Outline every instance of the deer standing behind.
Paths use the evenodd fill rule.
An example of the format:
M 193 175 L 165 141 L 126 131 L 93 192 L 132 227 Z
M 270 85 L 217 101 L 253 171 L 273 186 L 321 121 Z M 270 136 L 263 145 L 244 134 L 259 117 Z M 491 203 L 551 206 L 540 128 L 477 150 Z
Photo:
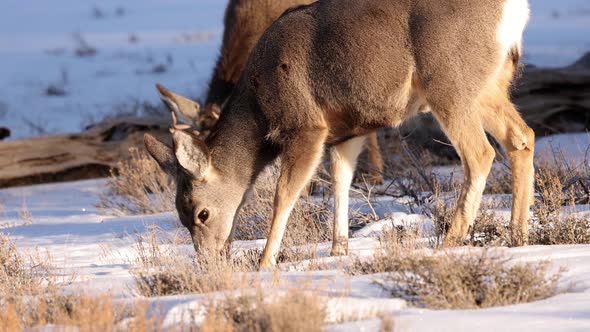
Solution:
M 219 117 L 222 106 L 227 100 L 233 91 L 246 65 L 249 55 L 264 32 L 282 13 L 289 8 L 298 5 L 309 4 L 317 0 L 230 0 L 225 11 L 224 22 L 224 31 L 220 53 L 210 81 L 203 109 L 195 107 L 194 103 L 182 96 L 174 94 L 177 99 L 185 99 L 186 103 L 179 108 L 179 112 L 196 124 L 197 128 L 205 134 L 209 132 Z M 382 182 L 383 162 L 380 149 L 378 145 L 377 134 L 374 132 L 369 134 L 369 138 L 367 143 L 371 180 L 378 183 Z
M 348 192 L 358 156 L 362 149 L 365 135 L 379 128 L 398 125 L 418 112 L 431 111 L 457 150 L 464 166 L 464 183 L 444 245 L 461 245 L 476 214 L 495 153 L 486 136 L 486 131 L 495 137 L 505 149 L 512 165 L 513 196 L 511 226 L 512 245 L 524 245 L 527 240 L 528 215 L 533 196 L 533 165 L 534 133 L 525 123 L 509 99 L 509 88 L 520 59 L 522 35 L 529 16 L 528 2 L 523 0 L 323 0 L 313 4 L 289 10 L 264 33 L 251 55 L 242 75 L 210 135 L 204 140 L 182 129 L 172 129 L 173 147 L 168 147 L 147 134 L 144 140 L 148 150 L 164 170 L 177 178 L 176 204 L 181 221 L 190 230 L 196 250 L 215 251 L 224 250 L 230 241 L 236 214 L 257 177 L 264 167 L 280 156 L 281 162 L 271 227 L 261 262 L 262 267 L 274 265 L 291 209 L 321 160 L 325 147 L 329 145 L 335 198 L 335 216 L 332 255 L 345 255 L 348 249 Z

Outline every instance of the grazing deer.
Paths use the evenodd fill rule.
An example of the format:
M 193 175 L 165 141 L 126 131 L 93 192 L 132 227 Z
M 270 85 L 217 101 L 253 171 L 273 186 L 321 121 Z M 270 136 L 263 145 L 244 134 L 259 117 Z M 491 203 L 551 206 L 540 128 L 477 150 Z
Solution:
M 313 4 L 289 10 L 264 33 L 251 55 L 242 75 L 210 135 L 204 140 L 180 128 L 172 130 L 173 148 L 167 146 L 148 135 L 144 136 L 146 147 L 162 168 L 175 177 L 178 185 L 176 202 L 180 218 L 191 233 L 196 250 L 214 251 L 223 250 L 230 240 L 237 212 L 257 177 L 264 167 L 280 156 L 281 163 L 275 198 L 272 224 L 261 262 L 263 268 L 274 264 L 291 210 L 321 160 L 325 146 L 330 146 L 335 200 L 335 216 L 332 255 L 345 255 L 348 249 L 348 194 L 357 158 L 363 146 L 364 135 L 382 127 L 396 126 L 420 111 L 431 111 L 457 150 L 464 167 L 464 183 L 453 219 L 445 239 L 445 245 L 461 245 L 476 214 L 495 153 L 486 136 L 486 131 L 495 137 L 506 150 L 512 165 L 513 196 L 511 228 L 512 245 L 524 245 L 527 240 L 527 219 L 533 196 L 533 165 L 534 133 L 525 123 L 509 99 L 509 90 L 514 73 L 518 70 L 522 36 L 529 16 L 528 0 L 323 0 Z
M 180 107 L 178 111 L 197 125 L 195 126 L 204 133 L 208 133 L 218 119 L 222 106 L 230 96 L 240 77 L 250 54 L 263 32 L 287 9 L 294 6 L 312 3 L 317 0 L 230 0 L 225 11 L 224 22 L 225 29 L 223 36 L 221 50 L 209 84 L 204 106 L 200 112 L 187 103 L 186 107 Z M 377 133 L 371 133 L 367 145 L 371 180 L 377 183 L 382 183 L 383 161 L 377 139 Z

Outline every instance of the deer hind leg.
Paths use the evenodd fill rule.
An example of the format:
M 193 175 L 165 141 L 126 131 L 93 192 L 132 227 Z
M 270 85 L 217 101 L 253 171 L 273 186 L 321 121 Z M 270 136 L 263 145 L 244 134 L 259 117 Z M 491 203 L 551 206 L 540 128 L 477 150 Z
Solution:
M 475 218 L 485 186 L 486 180 L 491 168 L 495 156 L 495 152 L 485 134 L 480 115 L 474 110 L 461 111 L 457 110 L 441 112 L 434 109 L 434 114 L 456 149 L 462 161 L 464 172 L 464 183 L 451 224 L 444 242 L 445 246 L 461 245 L 467 233 Z
M 376 184 L 384 183 L 383 174 L 384 164 L 382 154 L 379 146 L 377 132 L 374 132 L 368 135 L 368 141 L 367 143 L 368 153 L 371 181 Z
M 320 129 L 310 130 L 302 129 L 303 134 L 293 139 L 285 149 L 282 158 L 279 176 L 275 195 L 273 217 L 269 236 L 263 252 L 261 263 L 261 268 L 272 266 L 276 264 L 276 259 L 291 211 L 305 186 L 309 182 L 321 160 L 325 141 L 328 133 L 327 129 Z
M 500 142 L 510 159 L 512 172 L 512 190 L 513 196 L 511 222 L 511 237 L 513 246 L 526 245 L 528 238 L 529 207 L 534 204 L 534 167 L 533 162 L 535 138 L 533 130 L 528 126 L 510 101 L 507 96 L 486 108 L 483 115 L 485 129 Z
M 362 151 L 366 138 L 366 136 L 353 138 L 332 148 L 331 153 L 331 170 L 333 186 L 335 211 L 334 217 L 333 244 L 331 252 L 331 256 L 342 256 L 348 254 L 348 236 L 349 226 L 348 222 L 349 202 L 349 190 L 352 182 L 357 160 L 359 155 Z

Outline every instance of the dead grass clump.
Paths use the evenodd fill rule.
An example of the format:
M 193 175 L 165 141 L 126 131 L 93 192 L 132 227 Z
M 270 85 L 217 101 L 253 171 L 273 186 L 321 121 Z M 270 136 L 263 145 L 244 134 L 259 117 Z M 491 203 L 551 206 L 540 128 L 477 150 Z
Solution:
M 7 236 L 0 233 L 0 302 L 8 301 L 15 297 L 30 295 L 37 295 L 56 289 L 57 278 L 52 275 L 50 263 L 51 259 L 39 251 L 29 257 L 27 262 L 23 256 L 18 252 L 15 244 Z
M 539 300 L 555 295 L 559 273 L 547 278 L 548 262 L 519 264 L 510 264 L 507 257 L 484 250 L 479 253 L 456 253 L 435 251 L 431 253 L 421 251 L 391 252 L 386 250 L 369 261 L 356 265 L 356 273 L 386 273 L 377 283 L 396 297 L 403 297 L 415 305 L 435 309 L 473 309 L 524 303 Z
M 469 240 L 469 244 L 479 247 L 500 246 L 507 246 L 511 243 L 509 223 L 504 219 L 499 217 L 493 207 L 482 204 L 481 210 L 475 220 L 474 223 L 470 229 Z
M 6 303 L 0 312 L 0 319 L 4 324 L 5 331 L 17 331 L 37 327 L 43 327 L 48 325 L 59 326 L 59 330 L 96 331 L 113 331 L 117 330 L 142 331 L 157 331 L 161 325 L 161 319 L 156 317 L 146 318 L 147 306 L 141 306 L 117 304 L 111 295 L 92 296 L 81 294 L 62 295 L 55 293 L 27 299 L 22 298 Z
M 392 231 L 385 232 L 381 240 L 382 246 L 369 260 L 355 259 L 348 272 L 354 274 L 385 274 L 376 282 L 394 296 L 402 297 L 419 306 L 437 309 L 471 309 L 514 304 L 539 300 L 555 294 L 559 273 L 547 278 L 548 262 L 534 263 L 511 263 L 506 256 L 487 250 L 460 253 L 428 249 L 427 243 L 420 241 L 421 237 L 417 231 L 410 232 L 393 229 Z
M 151 318 L 146 318 L 147 306 L 116 304 L 111 295 L 92 296 L 82 293 L 65 293 L 61 291 L 61 286 L 68 281 L 56 275 L 51 265 L 51 257 L 44 255 L 39 251 L 25 258 L 18 251 L 15 245 L 7 236 L 0 234 L 0 331 L 17 331 L 50 325 L 57 326 L 59 330 L 100 331 L 128 330 L 133 331 L 152 331 L 159 330 L 160 319 L 155 316 Z M 121 326 L 123 320 L 127 320 L 127 325 Z
M 394 318 L 390 315 L 383 315 L 379 318 L 381 319 L 379 330 L 381 332 L 394 332 L 395 328 L 395 322 Z
M 426 255 L 418 253 L 390 257 L 390 265 L 392 273 L 388 273 L 380 284 L 395 296 L 401 296 L 408 299 L 416 305 L 437 309 L 471 309 L 510 305 L 535 301 L 555 295 L 557 290 L 558 273 L 547 279 L 546 275 L 549 267 L 547 262 L 539 263 L 509 264 L 506 257 L 485 250 L 478 254 L 471 253 L 457 254 L 446 252 L 439 253 L 435 255 Z
M 397 227 L 394 225 L 383 230 L 379 237 L 381 247 L 371 259 L 367 260 L 359 258 L 354 258 L 352 264 L 347 268 L 347 272 L 353 275 L 362 275 L 388 272 L 392 271 L 391 261 L 388 256 L 391 255 L 398 255 L 402 252 L 414 251 L 420 248 L 425 248 L 429 245 L 422 240 L 422 232 L 418 226 Z
M 529 244 L 548 245 L 571 244 L 590 244 L 590 220 L 587 216 L 583 217 L 572 215 L 573 216 L 562 217 L 554 219 L 552 223 L 542 224 L 538 221 L 533 223 L 529 237 Z
M 147 297 L 194 293 L 206 293 L 230 289 L 235 289 L 247 282 L 239 277 L 246 278 L 245 272 L 254 271 L 257 267 L 252 260 L 245 258 L 237 258 L 232 260 L 224 256 L 218 255 L 205 256 L 201 255 L 195 256 L 192 246 L 180 246 L 173 240 L 159 237 L 155 231 L 146 237 L 140 236 L 137 241 L 136 248 L 137 257 L 134 263 L 135 267 L 132 271 L 135 281 L 135 286 L 140 294 Z
M 153 313 L 148 314 L 148 306 L 143 303 L 127 304 L 117 303 L 111 295 L 107 294 L 92 296 L 83 293 L 65 295 L 57 293 L 50 293 L 33 298 L 21 297 L 2 304 L 0 311 L 0 331 L 21 331 L 33 328 L 42 328 L 50 325 L 58 331 L 128 331 L 137 332 L 162 331 L 163 316 Z
M 456 208 L 456 203 L 459 196 L 460 188 L 457 182 L 444 186 L 435 180 L 432 185 L 433 186 L 433 190 L 430 195 L 425 201 L 421 208 L 421 213 L 432 220 L 434 227 L 434 233 L 431 239 L 431 247 L 439 247 L 442 243 L 447 232 L 450 227 Z M 451 186 L 451 188 L 446 187 Z
M 413 199 L 411 208 L 415 208 L 423 204 L 429 198 L 429 193 L 434 193 L 436 189 L 445 192 L 451 191 L 456 186 L 457 180 L 452 172 L 448 177 L 437 174 L 436 170 L 436 166 L 449 165 L 450 160 L 437 156 L 429 151 L 409 146 L 407 142 L 402 139 L 399 147 L 400 153 L 395 155 L 391 158 L 387 158 L 385 162 L 385 178 L 394 180 L 383 193 L 395 197 L 409 197 Z
M 116 167 L 117 171 L 112 170 L 106 194 L 101 195 L 100 199 L 99 208 L 122 215 L 135 214 L 151 214 L 175 210 L 174 200 L 176 192 L 174 181 L 165 173 L 160 168 L 145 151 L 133 148 L 129 151 L 131 156 L 128 160 L 119 162 Z
M 546 151 L 546 153 L 537 158 L 535 166 L 539 175 L 536 182 L 537 187 L 537 191 L 544 190 L 540 185 L 544 184 L 548 181 L 558 181 L 562 189 L 562 193 L 566 194 L 561 205 L 569 205 L 572 201 L 576 204 L 590 204 L 590 165 L 588 162 L 590 159 L 590 147 L 587 147 L 584 156 L 579 161 L 565 155 L 560 147 L 551 146 L 551 151 Z
M 542 169 L 537 172 L 536 179 L 536 183 L 538 194 L 537 201 L 534 207 L 534 217 L 528 241 L 532 244 L 548 245 L 567 244 L 586 244 L 590 243 L 590 219 L 588 215 L 577 215 L 576 203 L 580 196 L 576 193 L 576 189 L 570 186 L 566 188 L 563 183 L 559 170 L 553 169 Z M 568 212 L 564 211 L 562 206 L 565 202 L 569 202 L 570 207 Z
M 323 331 L 327 315 L 325 306 L 317 296 L 295 288 L 288 290 L 284 296 L 266 296 L 261 292 L 254 296 L 243 296 L 235 298 L 229 298 L 222 303 L 211 305 L 208 310 L 206 318 L 201 328 L 202 332 L 217 331 L 251 331 L 255 332 L 274 331 L 297 332 L 306 331 Z

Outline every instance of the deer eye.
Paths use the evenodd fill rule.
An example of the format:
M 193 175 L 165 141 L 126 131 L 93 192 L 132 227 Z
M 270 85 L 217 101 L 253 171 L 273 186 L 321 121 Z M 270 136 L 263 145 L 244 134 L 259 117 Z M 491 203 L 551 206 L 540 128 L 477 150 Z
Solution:
M 198 215 L 198 219 L 202 222 L 204 223 L 209 217 L 209 213 L 208 209 L 203 209 Z

